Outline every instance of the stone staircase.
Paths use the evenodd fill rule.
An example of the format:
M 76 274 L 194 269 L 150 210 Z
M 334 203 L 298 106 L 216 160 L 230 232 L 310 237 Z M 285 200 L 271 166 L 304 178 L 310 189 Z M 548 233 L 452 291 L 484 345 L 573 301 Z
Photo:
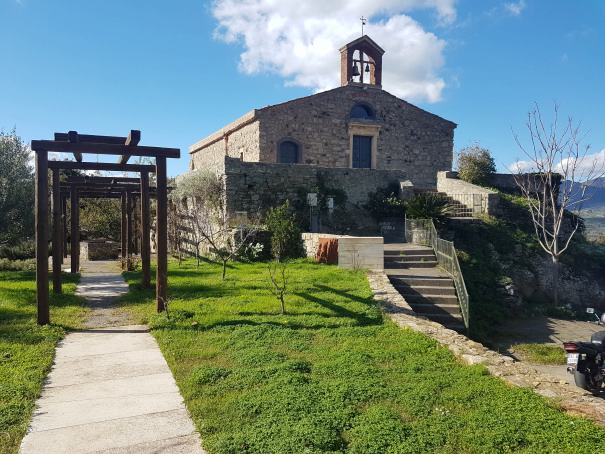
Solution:
M 420 316 L 439 323 L 448 328 L 460 332 L 464 331 L 465 327 L 458 303 L 452 279 L 444 272 L 437 268 L 437 261 L 432 248 L 408 243 L 393 243 L 385 241 L 384 250 L 384 260 L 385 272 L 393 285 L 415 312 Z
M 472 207 L 469 207 L 459 201 L 455 200 L 446 193 L 444 192 L 439 192 L 437 189 L 429 188 L 424 189 L 420 188 L 414 188 L 414 195 L 429 194 L 427 193 L 433 194 L 448 202 L 453 209 L 455 214 L 452 216 L 455 218 L 468 218 L 473 219 L 473 211 Z

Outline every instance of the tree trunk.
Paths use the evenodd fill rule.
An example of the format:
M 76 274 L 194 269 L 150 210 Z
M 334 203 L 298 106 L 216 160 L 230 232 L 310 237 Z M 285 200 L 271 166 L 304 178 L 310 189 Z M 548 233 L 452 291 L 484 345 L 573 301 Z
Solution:
M 553 283 L 553 298 L 554 306 L 558 308 L 558 267 L 558 257 L 553 257 L 553 269 L 552 273 Z
M 223 261 L 222 278 L 224 280 L 226 272 L 226 266 L 227 260 L 223 260 L 225 259 L 221 260 Z
M 200 260 L 199 257 L 199 245 L 200 244 L 196 245 L 196 263 L 197 261 L 196 269 L 199 269 Z

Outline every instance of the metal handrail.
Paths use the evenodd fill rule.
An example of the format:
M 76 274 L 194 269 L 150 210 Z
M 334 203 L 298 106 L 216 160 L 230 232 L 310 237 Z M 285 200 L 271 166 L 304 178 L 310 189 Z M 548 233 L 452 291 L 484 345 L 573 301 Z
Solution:
M 405 233 L 406 241 L 412 243 L 432 247 L 435 253 L 439 266 L 443 268 L 446 273 L 452 277 L 465 326 L 468 331 L 469 327 L 469 300 L 468 295 L 453 243 L 439 238 L 432 219 L 408 219 L 406 215 L 405 220 Z

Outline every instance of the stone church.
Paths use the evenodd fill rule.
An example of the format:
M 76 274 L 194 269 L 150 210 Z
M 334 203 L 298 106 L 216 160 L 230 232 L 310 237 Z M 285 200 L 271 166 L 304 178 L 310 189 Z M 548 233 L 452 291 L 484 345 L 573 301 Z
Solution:
M 382 88 L 383 49 L 366 35 L 341 47 L 341 87 L 275 105 L 253 110 L 190 147 L 190 171 L 208 170 L 222 176 L 225 184 L 228 209 L 243 210 L 262 205 L 274 206 L 294 197 L 294 189 L 302 187 L 313 190 L 320 179 L 346 192 L 350 203 L 364 203 L 369 192 L 393 182 L 420 188 L 437 187 L 437 172 L 452 170 L 454 131 L 456 124 L 421 109 L 389 93 Z

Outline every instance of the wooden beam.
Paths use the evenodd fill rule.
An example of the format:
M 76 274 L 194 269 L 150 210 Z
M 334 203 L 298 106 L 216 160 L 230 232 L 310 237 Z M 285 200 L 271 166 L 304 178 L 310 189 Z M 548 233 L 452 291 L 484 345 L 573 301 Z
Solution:
M 79 199 L 78 188 L 73 187 L 71 193 L 71 273 L 77 273 L 79 269 Z
M 180 158 L 180 149 L 176 148 L 171 148 L 140 146 L 132 147 L 124 144 L 118 145 L 114 144 L 92 143 L 80 143 L 63 142 L 47 140 L 32 140 L 31 144 L 32 150 L 42 150 L 69 153 L 80 153 L 110 155 L 126 155 L 170 158 Z
M 125 145 L 130 146 L 137 146 L 140 141 L 141 137 L 141 132 L 138 130 L 131 130 L 126 140 Z M 122 155 L 117 163 L 122 164 L 126 164 L 130 158 L 132 156 L 130 155 Z
M 36 290 L 37 312 L 37 321 L 38 325 L 45 325 L 50 323 L 49 312 L 49 300 L 48 271 L 49 267 L 48 258 L 49 257 L 48 250 L 48 153 L 45 151 L 36 151 L 35 156 L 35 203 L 36 217 L 35 221 L 36 227 Z
M 48 167 L 52 169 L 54 168 L 65 169 L 88 170 L 113 171 L 120 172 L 155 172 L 155 166 L 150 165 L 127 164 L 123 165 L 112 163 L 82 162 L 82 163 L 66 161 L 48 161 Z
M 166 157 L 158 157 L 156 160 L 156 184 L 157 190 L 156 213 L 156 236 L 157 248 L 156 252 L 157 256 L 156 263 L 156 311 L 160 312 L 165 310 L 167 303 L 167 206 L 167 178 Z
M 75 182 L 84 183 L 82 182 L 96 183 L 103 182 L 109 184 L 125 183 L 140 184 L 140 178 L 134 177 L 112 177 L 84 176 L 69 176 L 66 181 L 68 183 L 77 183 Z
M 126 238 L 127 234 L 126 211 L 126 191 L 122 191 L 121 196 L 121 251 L 122 265 L 122 269 L 125 269 L 126 266 L 127 252 Z
M 151 287 L 150 268 L 150 221 L 149 198 L 149 174 L 144 172 L 141 175 L 140 185 L 141 191 L 141 259 L 142 269 L 142 288 L 147 289 Z
M 69 131 L 67 134 L 67 141 L 73 143 L 78 143 L 79 141 L 78 133 L 75 131 Z M 75 158 L 77 162 L 82 162 L 82 154 L 78 152 L 74 152 L 74 158 Z
M 119 144 L 124 144 L 127 139 L 126 137 L 107 136 L 93 135 L 79 134 L 73 130 L 68 133 L 55 133 L 54 136 L 55 141 L 65 142 L 69 141 L 69 133 L 76 133 L 78 138 L 78 143 L 90 143 Z
M 53 216 L 52 223 L 52 243 L 53 285 L 53 293 L 59 294 L 62 293 L 61 267 L 62 259 L 62 236 L 61 213 L 60 173 L 60 169 L 52 169 L 52 212 Z
M 62 254 L 62 264 L 67 257 L 68 257 L 67 244 L 68 229 L 67 224 L 67 197 L 62 193 L 62 227 L 63 231 L 62 246 L 63 253 Z
M 127 195 L 126 200 L 126 211 L 127 219 L 126 223 L 127 229 L 127 238 L 126 242 L 127 246 L 127 256 L 129 259 L 133 252 L 133 248 L 132 235 L 133 231 L 132 218 L 132 193 L 128 191 L 126 194 Z

